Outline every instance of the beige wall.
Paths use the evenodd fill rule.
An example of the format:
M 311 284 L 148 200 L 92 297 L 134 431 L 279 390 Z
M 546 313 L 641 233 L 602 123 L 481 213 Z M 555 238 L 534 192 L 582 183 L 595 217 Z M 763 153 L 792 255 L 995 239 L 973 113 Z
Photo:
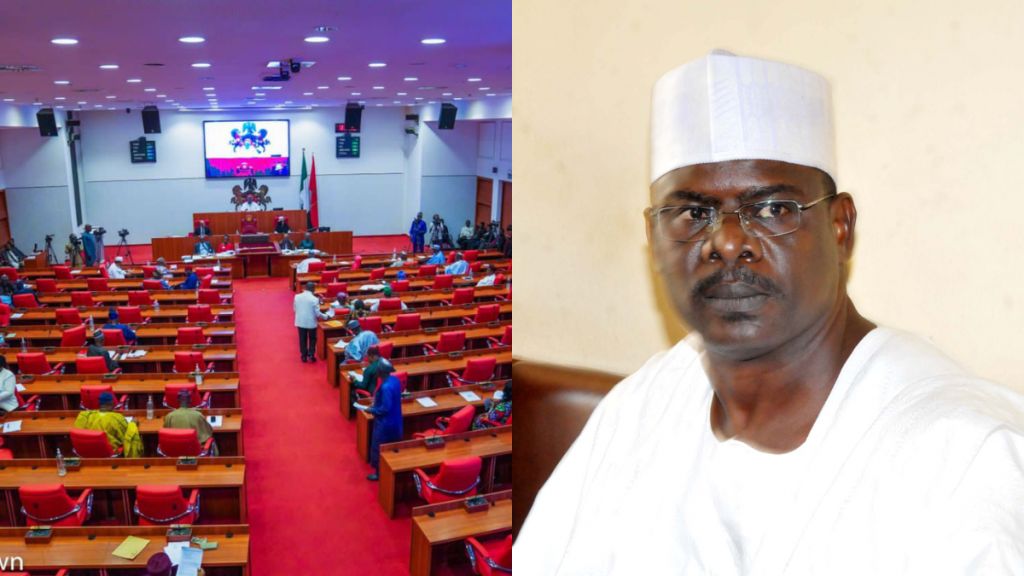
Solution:
M 1017 2 L 888 1 L 824 2 L 819 0 L 703 2 L 689 1 L 580 1 L 516 0 L 514 5 L 514 152 L 518 165 L 515 188 L 517 356 L 629 372 L 682 335 L 649 265 L 641 211 L 647 204 L 649 90 L 658 75 L 717 46 L 741 54 L 782 60 L 815 69 L 831 80 L 835 97 L 840 189 L 853 193 L 860 211 L 851 293 L 860 310 L 877 322 L 920 333 L 982 375 L 1024 390 L 1024 39 L 1024 4 Z

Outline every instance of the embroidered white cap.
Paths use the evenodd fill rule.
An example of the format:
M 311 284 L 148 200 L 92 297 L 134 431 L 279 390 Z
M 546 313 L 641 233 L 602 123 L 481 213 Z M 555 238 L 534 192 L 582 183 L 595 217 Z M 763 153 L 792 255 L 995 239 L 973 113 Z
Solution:
M 653 88 L 651 122 L 651 182 L 675 169 L 696 164 L 748 159 L 776 160 L 818 168 L 836 180 L 835 142 L 830 85 L 822 76 L 801 67 L 773 61 L 737 56 L 721 51 L 714 52 L 669 71 L 658 80 Z

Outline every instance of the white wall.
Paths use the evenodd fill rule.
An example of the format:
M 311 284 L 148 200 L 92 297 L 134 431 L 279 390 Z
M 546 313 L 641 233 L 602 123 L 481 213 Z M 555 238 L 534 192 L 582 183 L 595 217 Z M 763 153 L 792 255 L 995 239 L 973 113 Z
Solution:
M 502 204 L 501 193 L 501 181 L 511 181 L 512 165 L 512 124 L 510 120 L 493 122 L 479 122 L 479 131 L 477 165 L 477 175 L 484 178 L 492 179 L 492 220 L 500 220 Z
M 66 161 L 67 151 L 62 129 L 59 137 L 40 137 L 37 126 L 26 128 L 13 128 L 0 130 L 0 157 L 2 161 L 11 233 L 22 249 L 29 249 L 34 242 L 42 246 L 46 234 L 56 234 L 55 250 L 59 250 L 68 234 L 72 232 L 71 207 L 67 180 Z
M 421 189 L 421 208 L 428 223 L 435 212 L 445 219 L 451 233 L 456 234 L 466 219 L 474 219 L 476 191 L 476 153 L 478 145 L 478 131 L 474 122 L 456 122 L 453 130 L 438 130 L 436 122 L 422 123 L 419 138 L 423 151 Z

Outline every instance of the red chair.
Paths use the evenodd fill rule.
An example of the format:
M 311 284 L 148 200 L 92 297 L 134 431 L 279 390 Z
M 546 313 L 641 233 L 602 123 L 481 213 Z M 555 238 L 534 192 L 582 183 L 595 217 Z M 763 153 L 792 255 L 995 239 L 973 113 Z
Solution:
M 512 536 L 508 535 L 504 538 L 486 540 L 482 542 L 473 537 L 467 538 L 465 543 L 467 555 L 475 573 L 484 576 L 494 576 L 498 574 L 512 574 L 513 541 Z
M 0 448 L 0 460 L 10 460 L 14 458 L 13 453 L 10 449 L 4 448 Z M 3 446 L 3 441 L 0 437 L 0 446 Z
M 87 384 L 80 387 L 80 409 L 86 409 L 95 410 L 99 409 L 99 396 L 105 392 L 113 393 L 112 385 L 108 384 Z M 120 410 L 125 408 L 128 400 L 128 395 L 123 395 L 115 401 L 115 409 Z
M 63 331 L 60 346 L 63 347 L 81 347 L 85 344 L 87 328 L 85 325 L 80 325 Z
M 390 284 L 393 293 L 405 292 L 409 290 L 410 286 L 410 282 L 407 280 L 396 280 Z
M 40 278 L 36 280 L 36 291 L 39 293 L 57 293 L 59 290 L 56 280 L 48 278 Z
M 321 262 L 310 262 L 307 267 L 307 273 L 320 273 L 325 269 L 326 265 L 324 262 L 320 261 Z
M 500 304 L 489 304 L 479 306 L 475 315 L 472 319 L 463 317 L 463 324 L 486 323 L 496 321 L 499 319 L 500 309 Z
M 459 288 L 454 291 L 451 301 L 445 302 L 450 305 L 461 305 L 473 303 L 475 296 L 475 287 L 467 287 L 465 288 Z
M 399 380 L 401 392 L 405 392 L 408 384 L 408 371 L 401 371 L 390 374 Z M 362 389 L 357 388 L 355 389 L 356 395 L 360 398 L 371 398 L 376 394 L 376 390 L 372 393 Z M 383 382 L 383 380 L 378 381 L 377 390 Z M 390 358 L 390 355 L 384 357 Z M 383 350 L 382 355 L 383 357 Z
M 149 319 L 142 318 L 141 309 L 137 306 L 118 306 L 117 311 L 121 321 L 126 324 L 141 324 L 149 322 Z
M 161 281 L 153 278 L 143 280 L 143 289 L 146 291 L 155 290 L 159 291 L 165 289 Z
M 81 325 L 83 322 L 78 310 L 74 308 L 58 308 L 55 312 L 55 320 L 58 325 Z
M 472 262 L 471 261 L 469 270 L 473 275 L 477 274 L 482 270 L 484 263 L 480 261 Z
M 475 413 L 475 408 L 471 405 L 467 405 L 457 411 L 450 417 L 440 417 L 435 420 L 435 424 L 437 428 L 428 430 L 424 432 L 414 433 L 414 438 L 422 438 L 455 434 L 468 431 L 472 424 Z
M 372 281 L 379 280 L 384 280 L 386 273 L 386 268 L 376 268 L 371 270 L 369 278 Z
M 445 260 L 446 264 L 450 264 L 454 263 L 457 255 L 457 252 L 453 251 L 451 251 L 445 256 Z
M 215 321 L 212 311 L 211 306 L 206 304 L 198 304 L 196 305 L 189 305 L 187 309 L 187 314 L 186 321 L 189 323 L 198 323 L 200 322 L 211 323 Z
M 466 341 L 466 331 L 451 331 L 441 333 L 437 345 L 424 344 L 424 348 L 428 354 L 442 354 L 464 350 Z
M 382 318 L 378 316 L 370 316 L 357 319 L 363 331 L 369 331 L 379 335 L 382 331 Z
M 10 307 L 6 304 L 0 303 L 0 326 L 9 326 L 11 318 L 12 311 Z
M 14 282 L 18 280 L 19 276 L 16 268 L 12 267 L 0 267 L 0 276 L 6 275 L 11 282 Z
M 200 289 L 197 304 L 216 305 L 221 303 L 221 299 L 219 291 L 214 289 Z
M 204 359 L 202 351 L 176 351 L 174 355 L 174 372 L 179 373 L 192 373 L 197 365 L 200 372 L 208 373 L 213 371 L 213 364 L 207 365 Z
M 179 429 L 161 428 L 158 432 L 158 442 L 157 451 L 159 455 L 171 457 L 203 457 L 208 455 L 214 439 L 210 438 L 201 446 L 198 440 L 197 430 L 191 428 L 185 429 Z
M 431 289 L 439 290 L 440 289 L 449 289 L 453 287 L 454 275 L 445 274 L 441 274 L 434 277 L 434 281 Z
M 104 344 L 107 346 L 124 346 L 129 345 L 122 330 L 117 328 L 113 329 L 102 329 L 101 332 L 103 335 Z
M 128 304 L 131 306 L 149 306 L 153 304 L 152 298 L 148 290 L 142 290 L 140 291 L 131 291 L 128 295 Z M 162 290 L 162 286 L 157 288 Z
M 196 326 L 198 327 L 178 327 L 177 334 L 176 345 L 186 345 L 209 344 L 213 341 L 211 338 L 205 336 L 203 329 L 204 328 Z
M 81 374 L 107 374 L 108 372 L 104 357 L 96 356 L 89 357 L 79 356 L 75 359 L 76 367 L 76 373 Z M 121 369 L 117 368 L 112 373 L 118 374 L 121 373 Z
M 209 408 L 211 400 L 211 392 L 206 392 L 200 396 L 197 385 L 191 381 L 186 383 L 169 383 L 165 385 L 163 400 L 163 407 L 175 409 L 180 408 L 179 396 L 182 391 L 188 391 L 190 396 L 189 405 L 194 408 Z
M 77 456 L 85 458 L 107 458 L 120 457 L 123 453 L 123 447 L 114 450 L 110 444 L 106 433 L 101 430 L 94 430 L 72 429 L 70 433 L 73 453 Z
M 435 276 L 437 269 L 437 265 L 422 265 L 418 270 L 416 274 L 419 277 L 426 277 Z
M 402 331 L 419 330 L 421 329 L 421 315 L 417 313 L 411 314 L 402 314 L 398 315 L 392 330 L 398 332 Z
M 157 267 L 153 265 L 146 265 L 142 267 L 142 274 L 144 279 L 148 279 L 152 278 L 157 269 Z
M 16 308 L 38 308 L 40 306 L 34 294 L 27 293 L 17 294 L 12 296 L 12 305 Z
M 213 275 L 211 274 L 208 275 L 202 276 L 199 279 L 199 289 L 212 289 Z
M 449 371 L 447 377 L 449 386 L 453 386 L 478 383 L 490 381 L 494 378 L 496 363 L 496 357 L 478 357 L 469 359 L 461 375 L 454 371 Z
M 361 266 L 362 260 L 362 256 L 360 255 L 356 255 L 353 259 L 351 266 L 351 270 L 358 270 Z
M 87 278 L 87 289 L 90 291 L 110 291 L 108 280 L 105 278 Z
M 320 276 L 320 284 L 327 285 L 336 282 L 338 278 L 339 272 L 338 270 L 324 270 Z
M 106 279 L 110 279 L 109 273 L 106 262 L 102 262 L 98 265 L 101 277 Z
M 22 505 L 21 511 L 27 517 L 29 525 L 72 526 L 81 526 L 90 517 L 93 499 L 92 489 L 86 489 L 73 501 L 61 483 L 23 486 L 19 487 L 19 495 Z
M 506 325 L 503 336 L 500 340 L 493 338 L 488 338 L 488 347 L 492 348 L 512 345 L 512 325 Z
M 326 285 L 325 292 L 325 298 L 332 299 L 336 297 L 338 293 L 346 292 L 347 285 L 348 284 L 344 283 L 333 282 Z
M 466 250 L 463 254 L 463 259 L 467 262 L 473 264 L 477 259 L 479 254 L 479 250 Z
M 394 348 L 394 343 L 391 341 L 383 341 L 377 345 L 381 356 L 386 359 L 391 360 Z
M 437 474 L 429 477 L 423 469 L 417 467 L 413 472 L 413 478 L 418 495 L 430 504 L 434 504 L 464 498 L 475 495 L 479 484 L 482 461 L 479 456 L 467 456 L 443 461 Z
M 59 265 L 61 266 L 53 266 L 54 275 L 57 280 L 69 280 L 73 279 L 70 266 Z
M 90 292 L 86 291 L 73 291 L 71 294 L 71 305 L 75 307 L 91 307 L 95 306 L 95 302 Z
M 41 375 L 45 375 L 63 373 L 64 367 L 64 363 L 59 363 L 55 366 L 51 366 L 44 352 L 28 352 L 24 353 L 17 353 L 16 358 L 18 367 L 20 374 Z
M 34 395 L 26 399 L 22 396 L 20 392 L 15 391 L 15 395 L 18 407 L 15 409 L 27 412 L 38 412 L 41 401 L 41 396 L 37 395 Z
M 134 507 L 134 512 L 139 518 L 139 525 L 195 524 L 198 519 L 200 508 L 199 489 L 192 489 L 189 498 L 186 500 L 180 487 L 175 485 L 139 485 L 136 490 L 136 501 Z
M 390 298 L 383 298 L 379 300 L 378 305 L 378 311 L 382 312 L 386 311 L 390 311 L 401 310 L 401 299 L 396 297 Z
M 203 276 L 210 275 L 214 275 L 215 273 L 214 267 L 196 267 L 194 270 L 198 277 L 202 278 Z

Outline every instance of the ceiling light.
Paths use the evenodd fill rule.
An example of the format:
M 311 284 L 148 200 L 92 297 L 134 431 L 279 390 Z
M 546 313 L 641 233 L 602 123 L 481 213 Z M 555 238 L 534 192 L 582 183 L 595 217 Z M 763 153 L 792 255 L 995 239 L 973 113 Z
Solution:
M 450 92 L 445 92 L 441 94 L 443 95 L 441 96 L 452 96 L 452 93 Z
M 352 78 L 348 76 L 341 76 L 337 77 L 337 80 L 342 81 L 348 81 L 352 80 Z
M 194 68 L 207 68 L 211 67 L 211 64 L 206 62 L 197 62 L 190 65 Z
M 329 88 L 329 87 L 325 85 L 323 86 L 317 86 L 317 89 L 320 90 L 325 90 Z
M 468 82 L 480 82 L 481 80 L 481 78 L 476 77 L 472 77 L 467 79 Z
M 126 80 L 127 83 L 141 83 L 142 81 L 141 79 L 137 78 L 131 78 Z
M 404 78 L 404 81 L 411 82 L 418 81 L 418 77 L 414 77 L 410 76 Z
M 63 105 L 59 105 L 54 108 L 60 109 L 64 109 L 64 106 Z
M 253 101 L 249 101 L 245 103 L 248 105 L 253 105 L 256 103 Z
M 447 41 L 442 38 L 426 38 L 421 40 L 421 44 L 428 45 L 438 45 L 443 44 Z
M 78 40 L 73 38 L 65 38 L 59 37 L 51 40 L 51 43 L 58 45 L 76 45 L 78 42 Z
M 384 105 L 380 103 L 378 103 L 377 102 L 376 107 L 381 107 Z
M 100 69 L 109 70 L 115 70 L 119 68 L 120 67 L 116 64 L 103 64 L 99 66 Z
M 315 35 L 316 36 L 309 36 L 303 39 L 306 43 L 325 43 L 330 40 L 328 37 Z
M 382 68 L 386 67 L 387 64 L 383 62 L 372 62 L 367 65 L 371 68 Z
M 105 97 L 107 98 L 105 99 L 116 99 L 116 95 L 109 95 Z
M 55 79 L 54 84 L 59 85 L 66 85 L 70 84 L 70 81 L 66 80 L 56 80 Z
M 77 103 L 77 104 L 82 105 L 84 105 L 88 103 L 85 101 L 80 101 L 78 102 Z
M 178 38 L 179 42 L 190 44 L 194 44 L 201 43 L 205 42 L 205 38 L 198 36 L 185 36 Z
M 98 105 L 94 105 L 94 108 L 103 108 L 103 105 L 101 104 L 96 104 Z
M 484 91 L 490 90 L 492 88 L 488 87 L 480 87 L 479 90 Z
M 270 85 L 266 86 L 252 86 L 251 89 L 256 91 L 271 90 L 280 90 L 282 86 L 275 86 Z
M 454 97 L 453 100 L 456 101 L 460 101 L 463 99 L 460 97 Z
M 304 92 L 303 95 L 306 96 L 311 96 L 315 93 L 311 92 Z
M 209 98 L 215 98 L 218 96 L 214 93 L 209 93 L 211 94 L 207 94 L 205 95 Z
M 486 96 L 491 97 L 497 95 L 494 93 L 487 93 Z
M 421 101 L 424 99 L 421 97 L 415 97 L 415 100 L 417 101 Z
M 157 90 L 154 88 L 145 88 L 144 91 L 147 92 L 154 92 Z
M 287 105 L 289 104 L 291 104 L 294 102 L 292 101 L 288 100 L 283 103 Z
M 216 89 L 213 87 L 203 87 L 203 91 L 213 91 Z
M 405 92 L 399 92 L 395 94 L 398 96 L 407 96 L 407 93 Z
M 13 102 L 16 101 L 12 98 L 4 98 L 3 101 L 6 102 Z
M 265 93 L 255 93 L 254 96 L 261 96 L 259 97 L 265 96 Z
M 361 92 L 352 92 L 351 95 L 354 96 L 360 96 L 361 94 Z
M 373 86 L 372 88 L 375 90 L 382 90 L 386 87 L 382 86 Z
M 60 101 L 66 100 L 66 98 L 62 96 L 57 96 L 59 97 L 55 97 L 55 100 Z
M 392 102 L 395 104 L 401 104 L 401 101 L 396 100 Z

